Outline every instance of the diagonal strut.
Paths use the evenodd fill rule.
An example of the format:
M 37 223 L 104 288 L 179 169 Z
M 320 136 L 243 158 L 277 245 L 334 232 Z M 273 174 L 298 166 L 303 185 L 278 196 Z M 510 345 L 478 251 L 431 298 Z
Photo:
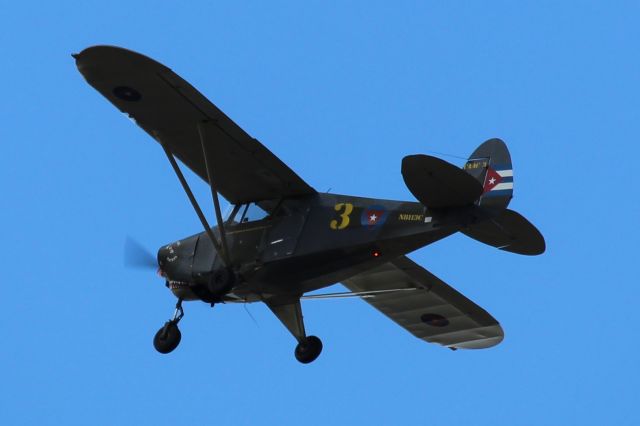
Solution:
M 205 166 L 213 200 L 215 213 L 221 240 L 221 244 L 223 251 L 221 254 L 227 266 L 230 266 L 230 255 L 228 248 L 222 215 L 219 202 L 217 186 L 213 177 L 211 168 L 209 164 L 209 157 L 205 140 L 205 127 L 209 122 L 205 121 L 198 124 L 198 130 L 205 163 Z
M 170 150 L 162 142 L 160 143 L 167 157 L 191 203 L 207 234 L 212 242 L 215 249 L 220 253 L 222 253 L 221 247 L 211 229 L 190 188 L 175 159 Z M 228 267 L 228 265 L 225 251 L 225 256 L 222 257 Z

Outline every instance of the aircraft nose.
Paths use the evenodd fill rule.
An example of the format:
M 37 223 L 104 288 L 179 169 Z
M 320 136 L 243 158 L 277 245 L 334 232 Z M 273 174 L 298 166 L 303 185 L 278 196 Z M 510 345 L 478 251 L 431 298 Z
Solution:
M 176 260 L 177 256 L 172 244 L 162 247 L 158 250 L 157 257 L 158 264 L 162 270 L 165 266 L 169 263 Z
M 197 239 L 191 237 L 186 239 L 174 242 L 164 246 L 159 249 L 157 255 L 158 264 L 160 269 L 159 273 L 163 276 L 169 279 L 187 281 L 191 280 L 191 266 Z
M 158 274 L 167 279 L 175 279 L 180 275 L 181 269 L 180 264 L 182 263 L 180 254 L 179 253 L 179 244 L 173 243 L 162 247 L 158 250 L 157 259 L 159 267 Z

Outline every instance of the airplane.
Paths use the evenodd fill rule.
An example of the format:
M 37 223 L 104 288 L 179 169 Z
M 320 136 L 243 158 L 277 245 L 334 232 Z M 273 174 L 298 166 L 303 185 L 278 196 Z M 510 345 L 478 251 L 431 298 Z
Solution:
M 404 182 L 417 201 L 397 201 L 317 192 L 263 145 L 250 136 L 185 80 L 157 61 L 127 49 L 110 46 L 94 46 L 72 55 L 82 76 L 97 91 L 159 143 L 202 224 L 204 231 L 161 247 L 157 253 L 158 272 L 177 299 L 174 315 L 157 331 L 153 341 L 156 351 L 165 354 L 174 350 L 182 340 L 178 325 L 184 314 L 182 301 L 201 301 L 208 304 L 264 302 L 296 340 L 295 358 L 304 365 L 318 358 L 323 346 L 319 338 L 306 333 L 300 301 L 309 298 L 360 297 L 418 338 L 453 350 L 490 348 L 504 340 L 503 328 L 489 313 L 406 256 L 411 252 L 458 232 L 501 250 L 526 255 L 539 255 L 545 251 L 545 241 L 539 230 L 520 214 L 507 208 L 513 196 L 513 169 L 509 151 L 502 140 L 494 138 L 480 144 L 461 168 L 431 155 L 405 155 L 400 166 Z M 177 159 L 209 185 L 217 226 L 211 227 L 184 176 Z M 322 294 L 306 294 L 341 282 L 349 292 Z M 220 206 L 220 195 L 234 207 L 224 216 Z

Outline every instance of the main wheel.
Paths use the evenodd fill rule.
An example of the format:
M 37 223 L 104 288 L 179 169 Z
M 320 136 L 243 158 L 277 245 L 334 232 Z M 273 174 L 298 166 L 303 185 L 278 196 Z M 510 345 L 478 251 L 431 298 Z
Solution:
M 163 327 L 158 330 L 154 337 L 153 343 L 156 350 L 163 354 L 171 353 L 179 344 L 181 340 L 181 333 L 176 323 L 172 321 L 167 321 Z
M 298 361 L 304 364 L 312 363 L 320 354 L 322 350 L 323 346 L 321 341 L 318 337 L 314 336 L 308 336 L 302 341 L 297 344 L 295 351 L 295 356 Z

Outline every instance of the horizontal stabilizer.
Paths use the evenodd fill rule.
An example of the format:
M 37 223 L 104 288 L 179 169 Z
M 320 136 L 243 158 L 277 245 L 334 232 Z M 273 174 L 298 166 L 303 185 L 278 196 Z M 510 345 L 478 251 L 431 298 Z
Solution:
M 406 185 L 413 195 L 424 205 L 431 208 L 460 207 L 473 204 L 483 193 L 483 186 L 476 178 L 463 170 L 445 161 L 435 157 L 419 154 L 404 157 L 402 161 L 402 174 Z
M 505 209 L 500 215 L 488 220 L 472 225 L 465 229 L 461 230 L 464 234 L 476 240 L 503 250 L 519 254 L 528 255 L 535 255 L 542 254 L 545 250 L 545 241 L 539 230 L 525 218 L 517 212 L 507 209 Z

